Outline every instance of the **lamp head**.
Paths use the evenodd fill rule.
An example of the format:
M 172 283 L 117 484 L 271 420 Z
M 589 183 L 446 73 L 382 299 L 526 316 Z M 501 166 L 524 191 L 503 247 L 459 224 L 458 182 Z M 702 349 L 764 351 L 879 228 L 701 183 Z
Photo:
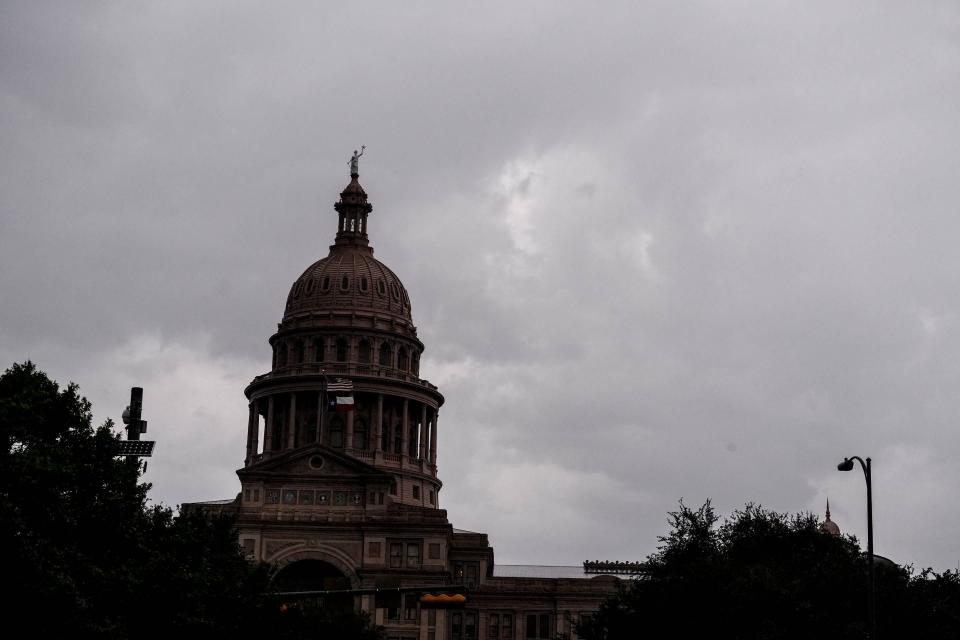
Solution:
M 837 465 L 837 469 L 840 471 L 851 471 L 854 467 L 854 463 L 852 459 L 846 458 L 842 462 Z

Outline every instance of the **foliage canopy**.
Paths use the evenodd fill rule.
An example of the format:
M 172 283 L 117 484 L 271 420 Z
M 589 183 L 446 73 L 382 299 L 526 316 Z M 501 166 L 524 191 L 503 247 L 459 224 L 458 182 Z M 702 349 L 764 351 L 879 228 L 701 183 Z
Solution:
M 249 563 L 239 547 L 233 521 L 228 518 L 208 518 L 194 511 L 176 515 L 168 508 L 147 505 L 148 485 L 139 481 L 140 464 L 118 457 L 120 440 L 110 421 L 93 428 L 90 404 L 72 383 L 63 390 L 31 362 L 14 365 L 0 377 L 0 548 L 4 549 L 8 595 L 0 600 L 7 620 L 14 620 L 36 637 L 152 638 L 176 635 L 238 638 L 271 636 L 283 638 L 380 638 L 380 633 L 367 617 L 342 612 L 336 614 L 296 607 L 283 610 L 271 593 L 271 575 L 267 565 Z
M 587 640 L 614 640 L 661 632 L 677 637 L 705 637 L 759 640 L 812 638 L 824 634 L 842 639 L 867 637 L 868 564 L 855 538 L 832 536 L 821 531 L 816 517 L 810 514 L 784 515 L 749 503 L 721 523 L 709 501 L 695 510 L 681 503 L 678 511 L 669 513 L 670 533 L 660 538 L 661 546 L 647 560 L 645 573 L 603 604 L 598 612 L 579 621 L 578 636 Z M 910 570 L 881 559 L 876 563 L 878 626 L 885 637 L 960 638 L 960 581 L 956 572 L 936 573 L 929 569 L 913 576 Z

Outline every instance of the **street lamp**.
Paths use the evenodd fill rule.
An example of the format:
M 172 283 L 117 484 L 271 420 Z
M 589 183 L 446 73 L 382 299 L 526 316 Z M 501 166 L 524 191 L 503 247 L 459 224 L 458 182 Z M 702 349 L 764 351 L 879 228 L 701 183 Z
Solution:
M 867 494 L 868 540 L 869 595 L 869 608 L 868 612 L 870 628 L 870 636 L 872 640 L 876 640 L 876 611 L 873 536 L 872 497 L 871 466 L 871 458 L 867 457 L 865 461 L 858 456 L 853 456 L 844 459 L 837 467 L 839 471 L 852 471 L 854 467 L 854 460 L 859 462 L 863 470 L 866 482 Z

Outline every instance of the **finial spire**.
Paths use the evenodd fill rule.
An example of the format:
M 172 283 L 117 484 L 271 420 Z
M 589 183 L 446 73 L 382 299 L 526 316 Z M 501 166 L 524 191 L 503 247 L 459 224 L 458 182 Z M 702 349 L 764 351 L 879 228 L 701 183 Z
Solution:
M 830 512 L 829 499 L 827 496 L 826 503 L 826 519 L 830 520 Z
M 356 178 L 359 176 L 358 167 L 359 163 L 359 159 L 363 154 L 365 150 L 365 145 L 362 145 L 359 153 L 354 149 L 353 155 L 349 162 L 350 166 L 350 175 L 352 178 Z

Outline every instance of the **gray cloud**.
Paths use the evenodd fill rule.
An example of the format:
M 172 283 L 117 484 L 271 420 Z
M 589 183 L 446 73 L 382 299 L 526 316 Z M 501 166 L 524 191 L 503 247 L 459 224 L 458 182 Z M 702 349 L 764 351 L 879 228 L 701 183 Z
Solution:
M 826 494 L 843 529 L 864 534 L 861 481 L 832 469 L 843 454 L 875 455 L 879 552 L 906 562 L 954 567 L 960 521 L 947 506 L 960 488 L 957 470 L 958 306 L 958 89 L 960 15 L 952 2 L 908 8 L 900 3 L 637 4 L 490 4 L 469 8 L 424 3 L 263 7 L 255 3 L 47 4 L 7 2 L 0 10 L 0 353 L 8 363 L 30 357 L 59 378 L 80 381 L 101 417 L 118 414 L 133 383 L 147 388 L 145 411 L 161 447 L 149 470 L 157 498 L 170 503 L 232 495 L 244 442 L 243 384 L 269 365 L 266 339 L 279 319 L 289 284 L 333 239 L 332 203 L 345 183 L 348 152 L 367 143 L 361 178 L 375 206 L 370 226 L 376 253 L 404 279 L 427 354 L 422 370 L 448 397 L 441 418 L 442 501 L 457 526 L 489 531 L 501 562 L 577 563 L 588 556 L 638 558 L 652 551 L 679 496 L 694 504 L 710 496 L 726 511 L 752 499 L 783 511 L 820 510 Z

